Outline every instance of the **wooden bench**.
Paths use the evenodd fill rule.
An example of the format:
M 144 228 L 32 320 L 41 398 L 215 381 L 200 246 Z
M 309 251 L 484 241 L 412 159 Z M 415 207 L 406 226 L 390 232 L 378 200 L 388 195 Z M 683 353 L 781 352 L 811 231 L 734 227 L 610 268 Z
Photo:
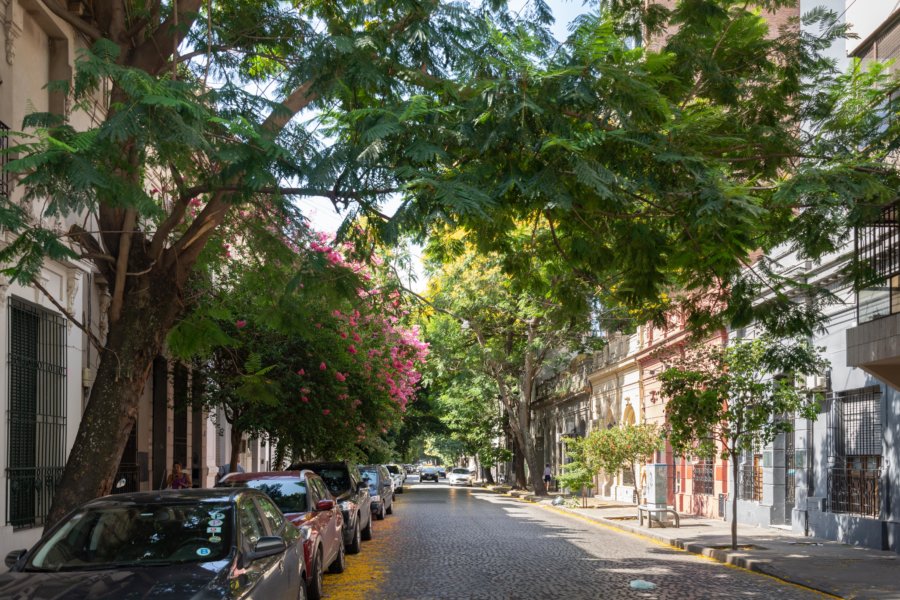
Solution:
M 643 526 L 644 518 L 644 513 L 647 513 L 648 528 L 652 528 L 652 523 L 655 519 L 659 522 L 658 515 L 661 513 L 665 515 L 669 514 L 673 515 L 676 528 L 680 528 L 680 518 L 678 514 L 674 509 L 668 508 L 652 508 L 645 505 L 638 505 L 639 518 L 640 526 Z

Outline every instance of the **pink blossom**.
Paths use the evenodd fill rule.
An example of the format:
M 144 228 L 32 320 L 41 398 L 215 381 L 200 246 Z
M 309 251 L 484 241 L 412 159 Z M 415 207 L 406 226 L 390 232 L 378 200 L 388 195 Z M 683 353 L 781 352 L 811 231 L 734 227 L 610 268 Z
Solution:
M 331 409 L 323 409 L 322 412 L 323 415 L 329 415 L 331 411 L 329 410 Z
M 340 334 L 339 334 L 342 339 L 347 339 L 348 337 L 347 333 L 345 332 L 340 332 Z
M 351 344 L 348 348 L 348 352 L 351 354 L 357 354 L 358 351 L 357 350 L 353 344 Z
M 306 396 L 301 396 L 301 401 L 305 403 L 309 403 L 309 398 Z
M 305 370 L 302 368 L 297 371 L 297 375 L 302 376 L 306 375 L 305 374 Z
M 343 374 L 339 372 L 335 372 L 335 377 L 338 381 L 343 382 L 346 380 L 346 376 Z
M 325 371 L 327 368 L 325 361 L 321 362 L 319 368 L 321 371 Z
M 242 329 L 243 328 L 247 325 L 247 321 L 242 319 L 236 321 L 235 324 L 238 329 Z

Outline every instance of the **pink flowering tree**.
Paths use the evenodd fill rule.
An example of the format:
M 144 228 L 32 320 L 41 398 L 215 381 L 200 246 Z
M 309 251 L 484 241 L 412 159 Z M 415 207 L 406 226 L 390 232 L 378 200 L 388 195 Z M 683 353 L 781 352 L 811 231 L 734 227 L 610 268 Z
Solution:
M 348 456 L 365 457 L 369 448 L 383 448 L 386 436 L 401 420 L 421 378 L 420 369 L 428 350 L 416 327 L 407 325 L 408 315 L 395 280 L 380 258 L 365 257 L 355 243 L 336 244 L 328 235 L 311 233 L 300 227 L 286 233 L 281 222 L 271 229 L 278 252 L 267 251 L 265 262 L 256 260 L 255 249 L 239 244 L 228 247 L 222 244 L 210 286 L 200 307 L 176 326 L 169 338 L 170 346 L 185 358 L 190 357 L 203 374 L 206 387 L 201 401 L 210 408 L 217 406 L 231 427 L 232 448 L 239 449 L 242 434 L 267 436 L 276 440 L 282 456 L 300 458 Z

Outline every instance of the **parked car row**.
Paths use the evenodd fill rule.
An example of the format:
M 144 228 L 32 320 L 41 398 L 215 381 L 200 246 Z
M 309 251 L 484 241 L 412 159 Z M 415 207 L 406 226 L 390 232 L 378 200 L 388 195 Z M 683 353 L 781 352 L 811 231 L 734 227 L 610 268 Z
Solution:
M 60 520 L 32 549 L 11 552 L 5 559 L 10 571 L 0 576 L 0 597 L 31 598 L 182 598 L 317 599 L 323 596 L 324 572 L 343 573 L 346 555 L 361 552 L 361 541 L 372 539 L 373 520 L 393 513 L 395 492 L 402 491 L 406 475 L 398 465 L 356 465 L 345 461 L 295 463 L 286 471 L 228 474 L 212 489 L 167 490 L 108 496 L 92 500 Z

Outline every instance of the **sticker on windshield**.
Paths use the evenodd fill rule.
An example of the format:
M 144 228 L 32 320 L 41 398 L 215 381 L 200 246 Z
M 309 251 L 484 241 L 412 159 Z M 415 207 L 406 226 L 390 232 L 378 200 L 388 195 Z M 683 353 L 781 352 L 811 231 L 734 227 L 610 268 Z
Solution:
M 197 549 L 196 554 L 199 556 L 203 557 L 207 556 L 211 554 L 211 550 L 209 548 L 205 547 L 201 547 Z
M 210 511 L 209 514 L 209 518 L 211 519 L 215 519 L 222 520 L 226 517 L 225 516 L 222 512 L 216 511 Z
M 222 537 L 214 535 L 210 537 L 209 537 L 208 541 L 211 543 L 217 543 L 221 542 Z
M 215 527 L 208 527 L 206 531 L 208 533 L 212 534 L 221 532 L 222 529 L 219 525 L 218 527 L 214 526 Z
M 209 527 L 210 526 L 222 526 L 223 522 L 221 519 L 213 519 L 208 522 Z

